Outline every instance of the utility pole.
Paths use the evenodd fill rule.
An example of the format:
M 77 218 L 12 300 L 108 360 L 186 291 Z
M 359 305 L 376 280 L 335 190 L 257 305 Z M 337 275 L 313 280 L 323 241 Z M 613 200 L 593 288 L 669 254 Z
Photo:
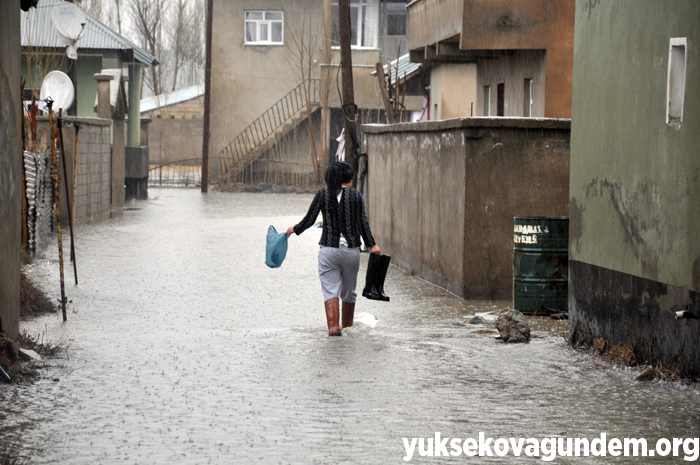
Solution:
M 345 153 L 346 161 L 351 164 L 355 172 L 355 176 L 353 181 L 353 185 L 357 186 L 358 164 L 356 137 L 356 107 L 354 103 L 351 44 L 350 0 L 339 0 L 338 8 L 341 57 L 342 91 L 342 102 L 345 115 Z
M 211 61 L 213 4 L 213 0 L 207 0 L 206 13 L 206 26 L 205 77 L 204 109 L 203 130 L 202 161 L 201 193 L 208 193 L 209 160 L 210 140 L 210 105 L 211 83 Z

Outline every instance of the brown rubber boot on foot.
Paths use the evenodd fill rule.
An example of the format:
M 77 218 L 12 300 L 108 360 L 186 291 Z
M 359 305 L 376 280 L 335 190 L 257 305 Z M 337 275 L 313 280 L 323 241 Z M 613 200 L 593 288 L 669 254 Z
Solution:
M 351 303 L 343 302 L 342 305 L 342 327 L 345 328 L 353 326 L 354 313 L 355 307 L 355 302 Z
M 329 336 L 342 336 L 342 330 L 339 324 L 340 317 L 339 298 L 332 298 L 324 302 L 329 332 Z

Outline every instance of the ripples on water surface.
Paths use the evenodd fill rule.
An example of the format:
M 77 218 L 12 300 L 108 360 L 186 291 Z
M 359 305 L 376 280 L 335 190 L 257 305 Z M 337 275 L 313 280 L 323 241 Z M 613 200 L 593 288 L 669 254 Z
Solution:
M 20 455 L 33 464 L 372 463 L 404 463 L 402 437 L 473 437 L 482 431 L 492 437 L 598 437 L 602 431 L 617 437 L 695 437 L 700 435 L 700 399 L 697 389 L 674 384 L 634 382 L 638 370 L 597 368 L 594 360 L 565 346 L 566 322 L 532 319 L 534 339 L 528 345 L 505 345 L 494 340 L 496 332 L 488 327 L 464 325 L 466 315 L 505 308 L 509 302 L 462 301 L 392 266 L 386 284 L 391 303 L 358 300 L 357 310 L 379 320 L 374 328 L 360 322 L 340 338 L 325 338 L 325 319 L 316 269 L 318 228 L 292 238 L 284 266 L 273 271 L 264 265 L 264 240 L 270 223 L 282 230 L 302 219 L 312 195 L 235 194 L 202 194 L 192 190 L 151 189 L 151 200 L 135 203 L 122 216 L 77 227 L 79 287 L 73 287 L 67 272 L 67 293 L 72 302 L 65 325 L 57 315 L 23 323 L 23 329 L 53 341 L 68 340 L 67 357 L 52 360 L 41 381 L 29 386 L 4 386 L 0 391 L 0 432 L 5 442 L 18 445 Z M 53 250 L 31 267 L 31 276 L 58 297 L 58 276 Z M 591 463 L 593 459 L 569 458 L 555 463 Z M 422 458 L 416 453 L 412 462 L 435 463 L 437 458 Z M 489 460 L 514 463 L 513 456 Z M 360 282 L 367 262 L 363 255 Z M 654 463 L 648 457 L 635 463 Z M 440 458 L 449 462 L 467 459 Z M 518 459 L 534 463 L 540 459 Z

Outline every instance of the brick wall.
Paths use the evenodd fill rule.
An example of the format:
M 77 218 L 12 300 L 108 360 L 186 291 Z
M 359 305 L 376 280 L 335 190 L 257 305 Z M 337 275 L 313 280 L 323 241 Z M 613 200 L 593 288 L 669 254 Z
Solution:
M 109 211 L 111 206 L 111 121 L 97 118 L 66 118 L 63 130 L 64 141 L 67 163 L 67 173 L 71 198 L 71 205 L 73 205 L 73 179 L 75 144 L 75 128 L 71 123 L 77 120 L 80 125 L 78 147 L 77 194 L 75 199 L 76 221 L 89 218 Z M 59 173 L 62 220 L 68 221 L 66 198 L 62 169 L 59 165 Z M 48 130 L 48 120 L 45 116 L 38 120 L 39 131 Z M 46 140 L 45 144 L 50 149 L 50 141 Z

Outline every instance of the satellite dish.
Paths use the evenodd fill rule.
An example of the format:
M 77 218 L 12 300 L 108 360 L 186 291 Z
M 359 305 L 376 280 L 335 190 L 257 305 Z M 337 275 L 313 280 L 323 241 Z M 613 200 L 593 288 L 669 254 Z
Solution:
M 60 71 L 52 71 L 46 75 L 41 85 L 40 96 L 41 103 L 40 108 L 46 111 L 47 107 L 45 100 L 49 97 L 54 101 L 53 108 L 58 109 L 62 108 L 66 111 L 72 105 L 74 98 L 74 87 L 72 82 L 66 74 Z
M 72 3 L 63 2 L 54 6 L 51 13 L 51 19 L 59 35 L 59 39 L 67 46 L 66 53 L 70 59 L 77 60 L 77 41 L 85 34 L 86 30 L 87 19 L 82 10 Z

